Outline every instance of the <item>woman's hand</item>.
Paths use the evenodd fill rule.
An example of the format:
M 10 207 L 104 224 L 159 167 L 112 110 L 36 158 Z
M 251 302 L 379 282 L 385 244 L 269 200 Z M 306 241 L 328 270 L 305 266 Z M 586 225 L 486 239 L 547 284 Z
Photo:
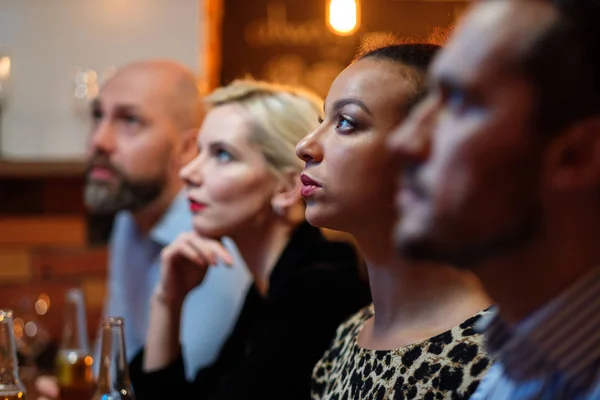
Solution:
M 35 387 L 39 394 L 40 395 L 37 400 L 51 400 L 60 398 L 60 392 L 58 384 L 56 378 L 51 376 L 41 376 L 35 379 Z
M 161 254 L 161 275 L 155 291 L 155 296 L 170 304 L 181 304 L 189 292 L 203 281 L 209 266 L 217 264 L 220 260 L 231 266 L 233 262 L 233 258 L 222 245 L 220 241 L 202 237 L 194 232 L 182 233 L 174 242 L 164 248 Z

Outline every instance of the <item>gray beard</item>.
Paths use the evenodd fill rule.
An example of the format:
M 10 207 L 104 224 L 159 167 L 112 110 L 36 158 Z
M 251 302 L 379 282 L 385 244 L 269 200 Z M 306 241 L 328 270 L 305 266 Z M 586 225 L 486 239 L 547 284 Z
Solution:
M 112 214 L 124 210 L 134 212 L 142 208 L 157 199 L 165 185 L 164 179 L 137 183 L 133 183 L 121 177 L 117 187 L 112 187 L 108 184 L 91 180 L 87 180 L 84 190 L 84 196 L 85 202 L 90 211 L 100 214 Z

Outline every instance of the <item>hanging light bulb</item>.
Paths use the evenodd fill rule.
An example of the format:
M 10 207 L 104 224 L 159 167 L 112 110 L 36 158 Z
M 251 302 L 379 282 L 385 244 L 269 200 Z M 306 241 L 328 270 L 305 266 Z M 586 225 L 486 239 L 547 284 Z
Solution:
M 10 77 L 11 62 L 10 58 L 7 56 L 4 56 L 0 57 L 0 80 L 6 80 Z
M 336 34 L 344 36 L 353 34 L 359 27 L 360 23 L 360 0 L 328 0 L 327 13 L 327 20 L 329 28 Z

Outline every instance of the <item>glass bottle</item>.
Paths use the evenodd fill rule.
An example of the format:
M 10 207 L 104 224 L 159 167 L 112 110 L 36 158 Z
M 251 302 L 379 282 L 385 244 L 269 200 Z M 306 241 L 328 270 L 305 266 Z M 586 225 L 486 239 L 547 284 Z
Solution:
M 15 338 L 13 328 L 13 314 L 12 310 L 0 310 L 0 400 L 24 400 L 26 396 L 25 388 L 18 375 L 18 365 Z
M 102 324 L 102 348 L 99 367 L 99 376 L 96 391 L 91 400 L 117 400 L 122 399 L 135 400 L 133 393 L 129 374 L 124 337 L 123 318 L 117 317 L 108 317 L 103 319 Z
M 56 375 L 63 400 L 89 398 L 93 392 L 93 359 L 90 354 L 87 331 L 87 326 L 84 295 L 82 289 L 76 288 L 67 291 L 64 313 L 64 323 L 63 334 L 56 360 Z

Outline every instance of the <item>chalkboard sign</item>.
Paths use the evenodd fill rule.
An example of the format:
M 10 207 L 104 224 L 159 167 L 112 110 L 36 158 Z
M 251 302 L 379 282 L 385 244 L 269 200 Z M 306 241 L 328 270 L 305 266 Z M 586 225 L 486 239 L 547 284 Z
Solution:
M 391 32 L 403 37 L 417 37 L 424 38 L 437 27 L 445 28 L 452 25 L 459 13 L 465 8 L 466 2 L 436 1 L 362 0 L 362 26 L 352 36 L 338 36 L 329 30 L 325 21 L 327 0 L 254 0 L 250 1 L 236 0 L 225 0 L 222 36 L 222 51 L 221 84 L 226 84 L 237 78 L 247 76 L 284 83 L 304 85 L 325 97 L 333 79 L 351 62 L 359 46 L 373 37 L 384 36 Z
M 250 1 L 226 0 L 223 30 L 222 83 L 225 84 L 236 78 L 250 75 L 256 78 L 284 83 L 304 85 L 322 95 L 326 94 L 332 80 L 351 61 L 358 42 L 357 35 L 346 37 L 338 36 L 329 31 L 324 21 L 325 6 L 322 1 L 314 0 L 282 1 L 256 0 Z

